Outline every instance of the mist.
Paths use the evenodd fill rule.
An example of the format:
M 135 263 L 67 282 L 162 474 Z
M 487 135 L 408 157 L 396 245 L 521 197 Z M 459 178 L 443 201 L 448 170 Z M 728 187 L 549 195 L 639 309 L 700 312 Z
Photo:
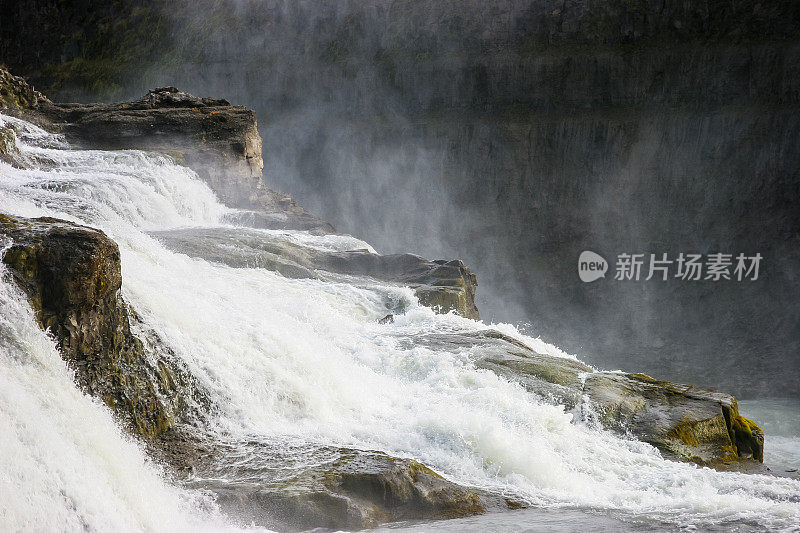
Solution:
M 413 252 L 432 258 L 462 258 L 479 277 L 478 306 L 486 322 L 512 322 L 600 368 L 640 370 L 669 379 L 730 390 L 741 396 L 800 395 L 796 378 L 800 366 L 799 237 L 800 153 L 799 75 L 800 55 L 797 34 L 779 7 L 762 9 L 756 17 L 750 4 L 719 8 L 712 17 L 704 2 L 691 6 L 669 1 L 659 10 L 639 2 L 627 7 L 599 1 L 591 13 L 576 2 L 436 2 L 210 1 L 146 5 L 159 15 L 150 56 L 137 58 L 137 74 L 100 89 L 68 77 L 56 92 L 62 98 L 114 100 L 139 96 L 154 86 L 173 85 L 197 95 L 223 97 L 256 110 L 264 146 L 264 180 L 342 231 L 366 240 L 382 253 Z M 714 252 L 760 254 L 765 258 L 757 281 L 614 281 L 614 262 L 619 253 L 667 254 Z M 582 250 L 599 252 L 611 263 L 607 278 L 586 285 L 578 279 L 575 263 Z

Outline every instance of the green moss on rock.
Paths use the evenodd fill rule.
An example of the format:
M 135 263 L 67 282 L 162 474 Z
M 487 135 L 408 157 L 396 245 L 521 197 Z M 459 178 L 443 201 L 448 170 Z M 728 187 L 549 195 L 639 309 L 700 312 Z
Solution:
M 121 285 L 120 259 L 118 246 L 101 231 L 50 218 L 28 219 L 0 214 L 0 235 L 10 237 L 13 242 L 2 257 L 14 279 L 27 295 L 40 326 L 52 334 L 64 359 L 75 369 L 77 381 L 84 390 L 101 399 L 125 421 L 135 433 L 150 438 L 163 433 L 174 425 L 177 415 L 186 409 L 188 391 L 193 389 L 187 373 L 161 359 L 148 357 L 141 341 L 131 333 L 128 307 L 117 294 Z
M 752 458 L 763 463 L 763 450 L 764 432 L 755 422 L 738 414 L 738 411 L 731 419 L 730 433 L 738 455 L 742 457 L 752 456 Z
M 4 127 L 0 127 L 0 159 L 3 155 L 8 156 L 20 153 L 16 145 L 15 134 L 10 128 Z
M 48 101 L 45 97 L 31 86 L 21 77 L 12 75 L 8 70 L 0 65 L 0 109 L 24 109 L 36 107 L 40 101 Z

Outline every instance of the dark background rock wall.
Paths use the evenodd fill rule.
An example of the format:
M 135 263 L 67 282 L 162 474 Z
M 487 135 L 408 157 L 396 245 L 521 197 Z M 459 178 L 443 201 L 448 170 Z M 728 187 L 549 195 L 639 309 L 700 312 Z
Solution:
M 301 204 L 385 252 L 414 251 L 429 257 L 462 257 L 479 276 L 479 306 L 485 319 L 530 323 L 530 331 L 600 367 L 644 371 L 661 377 L 730 390 L 743 396 L 800 395 L 800 208 L 800 3 L 740 1 L 387 1 L 143 2 L 35 1 L 23 3 L 0 0 L 0 59 L 55 98 L 110 101 L 139 96 L 153 86 L 171 84 L 194 93 L 225 98 L 257 109 L 264 144 L 265 178 L 270 185 L 295 195 Z M 591 285 L 580 282 L 575 269 L 579 252 L 591 248 L 613 262 L 618 253 L 762 253 L 761 277 L 755 282 L 613 281 L 613 273 Z

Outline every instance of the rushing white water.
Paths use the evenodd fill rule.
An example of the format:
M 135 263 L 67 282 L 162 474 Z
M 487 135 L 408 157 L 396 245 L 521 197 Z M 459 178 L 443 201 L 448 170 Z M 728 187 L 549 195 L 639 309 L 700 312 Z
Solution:
M 351 446 L 419 459 L 452 480 L 509 495 L 532 504 L 578 508 L 682 526 L 800 527 L 800 483 L 789 479 L 721 472 L 664 460 L 654 448 L 577 423 L 562 407 L 545 404 L 519 386 L 473 365 L 470 350 L 440 350 L 407 342 L 415 336 L 442 331 L 479 331 L 485 325 L 453 315 L 437 315 L 417 303 L 410 289 L 373 282 L 358 283 L 293 280 L 260 268 L 233 268 L 169 251 L 147 232 L 178 228 L 222 226 L 226 209 L 194 174 L 164 156 L 135 151 L 79 151 L 25 122 L 0 116 L 0 121 L 16 129 L 24 169 L 0 163 L 0 212 L 28 216 L 53 216 L 100 228 L 119 243 L 122 256 L 123 296 L 181 359 L 216 406 L 204 424 L 227 439 L 252 436 Z M 0 433 L 0 526 L 18 527 L 36 504 L 44 529 L 158 529 L 190 528 L 194 520 L 214 510 L 197 494 L 171 487 L 112 423 L 110 413 L 78 392 L 48 338 L 37 330 L 21 296 L 4 281 L 2 288 L 0 422 L 14 431 Z M 325 249 L 369 248 L 354 238 L 285 231 L 264 233 L 297 244 Z M 511 325 L 494 326 L 543 352 L 568 358 L 556 348 L 517 332 Z M 407 311 L 390 324 L 377 324 L 389 304 L 404 301 Z

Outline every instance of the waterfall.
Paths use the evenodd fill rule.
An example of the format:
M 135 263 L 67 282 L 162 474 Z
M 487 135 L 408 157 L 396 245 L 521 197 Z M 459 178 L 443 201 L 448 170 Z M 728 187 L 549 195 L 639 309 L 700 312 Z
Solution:
M 787 527 L 800 521 L 800 481 L 719 471 L 666 460 L 649 444 L 623 438 L 572 418 L 574 414 L 473 363 L 480 347 L 461 347 L 435 342 L 437 333 L 469 334 L 486 329 L 486 324 L 420 306 L 410 288 L 354 276 L 291 279 L 260 267 L 234 267 L 203 256 L 238 253 L 242 245 L 232 234 L 293 247 L 346 251 L 371 247 L 356 238 L 336 235 L 318 236 L 300 231 L 239 228 L 226 222 L 230 211 L 193 172 L 164 155 L 139 151 L 76 150 L 57 137 L 21 120 L 0 115 L 0 126 L 13 128 L 19 153 L 16 167 L 0 161 L 0 212 L 28 217 L 51 216 L 102 229 L 120 245 L 124 298 L 136 311 L 142 327 L 156 332 L 175 358 L 189 370 L 213 406 L 194 423 L 228 443 L 259 440 L 291 446 L 330 445 L 372 450 L 419 460 L 452 481 L 504 495 L 526 503 L 642 517 L 676 526 L 708 526 L 742 521 L 760 527 Z M 3 272 L 0 295 L 0 526 L 14 530 L 35 516 L 35 528 L 57 530 L 191 530 L 228 528 L 209 495 L 173 482 L 116 426 L 108 409 L 77 390 L 51 339 L 36 326 L 31 309 Z M 555 347 L 525 335 L 506 323 L 493 328 L 548 355 L 572 358 Z M 164 236 L 176 231 L 197 236 L 197 253 L 188 256 L 165 246 Z M 394 323 L 377 322 L 389 312 L 395 312 Z

